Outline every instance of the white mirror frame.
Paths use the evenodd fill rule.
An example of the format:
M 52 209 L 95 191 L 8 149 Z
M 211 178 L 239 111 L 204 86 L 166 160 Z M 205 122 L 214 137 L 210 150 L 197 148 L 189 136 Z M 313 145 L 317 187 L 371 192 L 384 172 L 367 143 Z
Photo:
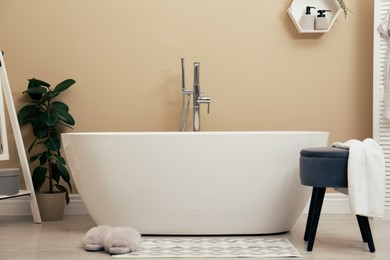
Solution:
M 4 70 L 0 69 L 0 120 L 0 160 L 9 160 L 9 156 L 8 141 L 6 124 L 5 115 L 5 107 L 3 95 L 3 85 L 5 81 L 5 76 L 3 72 Z M 0 64 L 0 67 L 5 65 L 4 64 Z

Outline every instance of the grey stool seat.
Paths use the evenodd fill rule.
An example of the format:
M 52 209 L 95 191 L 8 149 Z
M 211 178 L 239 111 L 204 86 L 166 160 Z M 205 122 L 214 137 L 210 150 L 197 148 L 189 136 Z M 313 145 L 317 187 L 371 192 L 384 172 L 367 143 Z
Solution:
M 344 188 L 348 187 L 347 175 L 348 169 L 349 150 L 332 147 L 316 147 L 314 148 L 307 148 L 300 151 L 300 176 L 301 184 L 313 187 L 308 217 L 304 236 L 304 240 L 308 242 L 307 251 L 312 251 L 314 243 L 322 206 L 326 190 L 326 188 Z M 368 243 L 369 251 L 374 253 L 375 249 L 374 242 L 372 236 L 368 218 L 365 216 L 356 215 L 363 241 Z

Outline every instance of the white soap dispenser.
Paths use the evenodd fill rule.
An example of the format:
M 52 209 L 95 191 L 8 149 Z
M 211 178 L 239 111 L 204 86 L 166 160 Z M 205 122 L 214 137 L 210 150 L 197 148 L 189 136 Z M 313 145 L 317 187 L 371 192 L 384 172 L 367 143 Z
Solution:
M 327 30 L 328 28 L 328 20 L 325 14 L 327 12 L 331 12 L 331 10 L 318 10 L 318 15 L 315 20 L 315 30 Z
M 315 7 L 307 6 L 306 7 L 306 13 L 301 18 L 301 26 L 303 30 L 314 30 L 315 26 L 314 24 L 315 22 L 315 16 L 313 15 L 311 15 L 311 9 L 316 9 Z

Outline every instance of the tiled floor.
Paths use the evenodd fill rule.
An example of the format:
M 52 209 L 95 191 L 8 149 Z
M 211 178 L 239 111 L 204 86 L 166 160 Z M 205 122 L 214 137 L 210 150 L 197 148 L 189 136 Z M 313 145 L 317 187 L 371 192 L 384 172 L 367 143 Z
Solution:
M 45 222 L 41 224 L 34 224 L 31 217 L 8 217 L 0 216 L 0 260 L 39 259 L 47 260 L 92 259 L 112 259 L 109 255 L 103 252 L 95 253 L 87 252 L 82 249 L 80 241 L 83 236 L 88 229 L 94 226 L 94 223 L 88 215 L 82 215 L 78 216 L 65 216 L 62 221 L 54 222 Z M 366 244 L 361 242 L 361 238 L 355 217 L 350 215 L 322 215 L 313 252 L 306 252 L 303 236 L 306 219 L 306 215 L 302 215 L 291 231 L 280 236 L 287 237 L 298 250 L 303 257 L 299 259 L 337 259 L 346 260 L 381 259 L 386 260 L 390 259 L 390 221 L 378 220 L 371 222 L 372 230 L 377 251 L 374 254 L 369 252 Z

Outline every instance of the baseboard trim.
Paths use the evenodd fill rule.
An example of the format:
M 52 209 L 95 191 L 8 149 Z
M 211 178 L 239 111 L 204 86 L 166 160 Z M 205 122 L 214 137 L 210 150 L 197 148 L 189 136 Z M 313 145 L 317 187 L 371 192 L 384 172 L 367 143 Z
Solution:
M 349 203 L 348 196 L 340 193 L 326 193 L 322 210 L 322 214 L 336 215 L 337 214 L 351 214 Z M 31 210 L 29 205 L 28 198 L 24 197 L 17 197 L 19 198 L 14 198 L 0 201 L 0 216 L 14 216 L 31 215 Z M 70 194 L 70 203 L 66 205 L 64 215 L 87 215 L 88 212 L 79 194 Z M 390 220 L 390 208 L 386 208 L 385 213 L 385 220 Z M 304 209 L 303 214 L 307 214 L 309 206 L 309 202 Z
M 345 215 L 352 214 L 350 207 L 348 196 L 341 193 L 326 193 L 325 196 L 323 206 L 320 214 L 337 215 Z M 377 220 L 390 220 L 390 208 L 386 207 L 388 208 L 385 208 L 385 213 L 383 218 Z M 308 213 L 309 205 L 310 201 L 309 201 L 306 206 L 303 212 L 303 214 L 307 214 Z
M 337 214 L 351 214 L 351 210 L 350 208 L 348 196 L 345 195 L 340 193 L 326 193 L 325 195 L 324 202 L 322 207 L 321 214 L 330 214 L 328 215 Z M 303 214 L 307 214 L 309 209 L 309 205 L 310 201 L 309 201 L 306 206 L 303 212 Z
M 18 198 L 13 198 L 0 201 L 0 216 L 18 216 L 31 215 L 31 211 L 28 198 L 26 197 L 16 197 Z M 81 199 L 80 195 L 76 194 L 70 194 L 70 203 L 65 206 L 65 210 L 64 215 L 84 215 L 89 214 L 85 207 Z

